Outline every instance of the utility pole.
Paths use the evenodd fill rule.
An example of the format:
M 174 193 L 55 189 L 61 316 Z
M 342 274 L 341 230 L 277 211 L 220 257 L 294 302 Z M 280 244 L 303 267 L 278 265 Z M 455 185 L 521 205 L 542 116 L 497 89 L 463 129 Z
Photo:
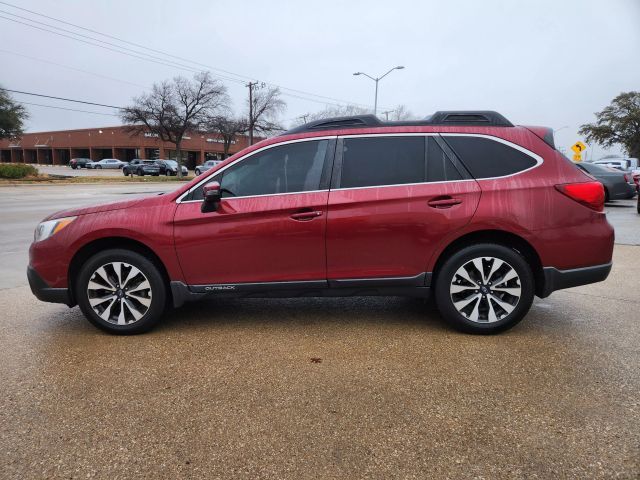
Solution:
M 253 132 L 254 128 L 253 111 L 253 88 L 258 84 L 257 80 L 256 82 L 250 82 L 246 85 L 249 89 L 249 145 L 253 145 Z
M 381 114 L 384 114 L 386 118 L 385 122 L 386 121 L 389 122 L 389 114 L 395 112 L 395 110 L 389 110 L 381 112 Z

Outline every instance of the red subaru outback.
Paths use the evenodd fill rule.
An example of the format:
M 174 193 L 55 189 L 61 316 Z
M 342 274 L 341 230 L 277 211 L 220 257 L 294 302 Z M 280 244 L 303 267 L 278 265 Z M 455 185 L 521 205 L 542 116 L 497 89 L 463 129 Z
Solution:
M 277 297 L 383 295 L 427 297 L 432 293 L 444 319 L 464 332 L 495 333 L 516 325 L 530 309 L 534 295 L 545 297 L 555 290 L 604 280 L 610 273 L 614 233 L 603 211 L 604 187 L 555 150 L 550 128 L 514 126 L 499 113 L 483 112 L 439 112 L 424 121 L 383 123 L 371 115 L 315 121 L 245 149 L 171 194 L 59 212 L 45 219 L 36 229 L 27 276 L 34 294 L 41 300 L 79 306 L 89 321 L 108 332 L 124 334 L 144 332 L 157 323 L 165 309 L 205 297 Z

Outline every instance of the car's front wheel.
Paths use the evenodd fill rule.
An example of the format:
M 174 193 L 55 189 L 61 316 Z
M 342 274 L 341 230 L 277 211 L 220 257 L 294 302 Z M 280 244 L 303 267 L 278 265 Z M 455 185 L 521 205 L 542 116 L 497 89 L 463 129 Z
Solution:
M 166 305 L 166 286 L 158 267 L 146 257 L 133 251 L 121 249 L 112 249 L 98 253 L 85 262 L 81 268 L 75 286 L 75 297 L 86 318 L 96 327 L 115 334 L 136 334 L 150 330 L 160 319 Z
M 448 258 L 439 270 L 435 279 L 435 298 L 439 311 L 447 322 L 457 329 L 468 333 L 487 334 L 497 333 L 508 329 L 520 322 L 530 309 L 535 291 L 534 279 L 531 268 L 523 256 L 513 249 L 501 245 L 485 243 L 463 248 Z

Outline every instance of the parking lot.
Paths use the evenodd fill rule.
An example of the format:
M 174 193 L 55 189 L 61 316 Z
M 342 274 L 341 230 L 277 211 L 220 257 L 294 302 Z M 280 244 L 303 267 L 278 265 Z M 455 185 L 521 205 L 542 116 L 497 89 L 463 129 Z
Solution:
M 36 301 L 26 284 L 27 248 L 38 220 L 58 209 L 168 191 L 174 184 L 0 187 L 3 220 L 0 230 L 0 446 L 0 478 L 326 478 L 637 478 L 640 471 L 640 296 L 640 219 L 633 200 L 606 205 L 610 222 L 617 228 L 613 271 L 606 282 L 556 292 L 549 298 L 536 300 L 526 320 L 505 334 L 489 337 L 462 335 L 443 326 L 433 305 L 407 298 L 374 298 L 263 300 L 211 300 L 193 303 L 168 314 L 159 328 L 143 336 L 117 337 L 101 333 L 86 322 L 78 309 Z

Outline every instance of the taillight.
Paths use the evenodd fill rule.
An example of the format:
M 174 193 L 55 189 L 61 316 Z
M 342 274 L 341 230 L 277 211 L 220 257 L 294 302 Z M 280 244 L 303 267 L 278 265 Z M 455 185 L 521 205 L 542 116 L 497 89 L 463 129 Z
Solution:
M 627 174 L 623 174 L 624 180 L 627 184 L 629 181 L 628 176 Z
M 560 184 L 555 186 L 556 189 L 568 197 L 596 211 L 603 211 L 605 197 L 603 185 L 599 182 L 585 182 L 581 183 Z

